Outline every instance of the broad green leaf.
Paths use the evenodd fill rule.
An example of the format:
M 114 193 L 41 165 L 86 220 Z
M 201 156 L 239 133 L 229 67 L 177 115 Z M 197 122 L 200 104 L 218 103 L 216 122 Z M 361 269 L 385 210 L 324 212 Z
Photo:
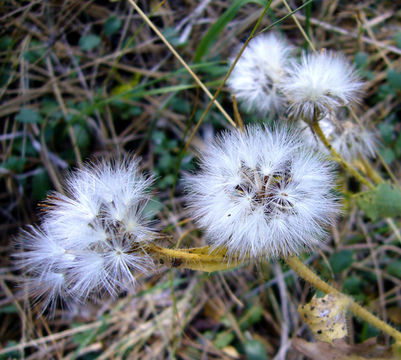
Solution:
M 226 26 L 237 14 L 241 7 L 249 3 L 255 3 L 259 4 L 264 7 L 267 5 L 267 1 L 259 0 L 235 0 L 231 5 L 224 14 L 220 16 L 218 20 L 213 24 L 201 41 L 196 49 L 195 54 L 194 61 L 199 62 L 205 55 L 214 42 L 218 40 L 219 34 L 223 31 Z
M 122 23 L 120 19 L 114 16 L 110 16 L 106 21 L 104 25 L 104 34 L 107 36 L 111 36 L 121 28 Z
M 374 221 L 380 218 L 393 217 L 401 215 L 401 192 L 399 189 L 388 183 L 383 183 L 376 187 L 375 189 L 356 195 L 356 200 L 358 205 L 361 209 L 365 211 L 366 215 Z
M 32 109 L 28 108 L 22 108 L 18 114 L 16 115 L 15 120 L 19 121 L 23 123 L 41 123 L 43 120 L 42 116 L 36 111 Z
M 101 42 L 101 38 L 99 36 L 91 34 L 92 35 L 82 36 L 79 41 L 79 45 L 83 51 L 90 51 L 97 47 Z
M 338 274 L 345 270 L 349 268 L 353 262 L 353 252 L 350 250 L 343 250 L 333 254 L 329 257 L 329 261 L 333 271 L 336 274 Z

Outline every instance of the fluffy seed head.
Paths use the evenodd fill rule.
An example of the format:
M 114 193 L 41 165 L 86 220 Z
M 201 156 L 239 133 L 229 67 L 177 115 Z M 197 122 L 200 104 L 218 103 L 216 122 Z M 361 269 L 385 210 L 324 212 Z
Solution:
M 264 116 L 269 112 L 274 112 L 280 109 L 284 100 L 278 89 L 278 85 L 286 74 L 291 48 L 287 43 L 276 35 L 272 33 L 267 35 L 262 35 L 252 39 L 240 58 L 235 67 L 227 82 L 232 92 L 248 112 L 253 111 L 257 112 L 259 115 Z M 231 62 L 233 62 L 236 56 L 232 57 Z
M 320 121 L 327 113 L 335 111 L 336 107 L 350 105 L 359 101 L 363 85 L 358 76 L 355 69 L 342 55 L 328 51 L 317 54 L 309 54 L 302 57 L 301 63 L 294 63 L 289 71 L 286 80 L 282 82 L 281 89 L 288 99 L 290 103 L 290 111 L 292 116 L 296 118 L 300 118 L 306 121 L 312 121 L 316 118 Z
M 151 196 L 147 190 L 152 180 L 139 174 L 137 161 L 126 158 L 121 161 L 100 162 L 87 165 L 82 169 L 71 173 L 66 180 L 66 195 L 55 193 L 49 196 L 44 206 L 44 212 L 41 227 L 33 227 L 23 232 L 17 241 L 22 250 L 14 255 L 18 265 L 30 277 L 28 284 L 37 300 L 44 299 L 44 305 L 53 306 L 61 298 L 67 301 L 71 299 L 83 301 L 90 297 L 97 297 L 107 293 L 114 295 L 129 285 L 135 285 L 135 278 L 133 272 L 147 272 L 152 268 L 153 263 L 141 246 L 154 239 L 155 234 L 150 228 L 144 209 Z
M 374 132 L 360 126 L 359 125 L 348 120 L 344 121 L 336 121 L 327 115 L 324 119 L 319 122 L 323 132 L 332 146 L 346 161 L 351 162 L 361 158 L 375 158 L 375 148 L 379 142 Z M 325 146 L 316 138 L 308 125 L 300 123 L 300 127 L 304 127 L 303 131 L 310 145 L 316 147 L 321 151 L 329 155 L 329 152 Z
M 201 154 L 200 167 L 200 174 L 187 177 L 188 203 L 199 225 L 205 229 L 208 240 L 212 247 L 227 246 L 229 255 L 236 257 L 266 258 L 298 254 L 301 250 L 315 248 L 325 233 L 324 228 L 333 222 L 338 211 L 338 205 L 331 191 L 334 183 L 332 167 L 329 163 L 302 143 L 300 134 L 283 129 L 272 130 L 256 127 L 248 127 L 245 132 L 233 131 L 224 133 Z

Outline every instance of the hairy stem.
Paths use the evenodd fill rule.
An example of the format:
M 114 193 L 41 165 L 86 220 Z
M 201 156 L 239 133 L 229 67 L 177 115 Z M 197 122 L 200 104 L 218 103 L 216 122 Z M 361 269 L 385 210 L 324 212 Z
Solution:
M 362 157 L 360 158 L 361 168 L 362 168 L 364 173 L 376 184 L 379 184 L 384 182 L 384 180 L 376 171 L 371 165 L 368 160 Z
M 311 284 L 316 288 L 322 291 L 327 294 L 333 293 L 331 294 L 341 295 L 342 293 L 322 280 L 308 267 L 304 264 L 296 257 L 289 257 L 284 259 L 287 264 L 303 279 Z M 371 324 L 377 328 L 388 334 L 397 340 L 397 341 L 401 341 L 401 333 L 374 315 L 363 307 L 358 304 L 354 301 L 350 299 L 350 303 L 349 310 L 353 312 L 357 316 Z
M 371 189 L 375 187 L 365 178 L 356 170 L 344 159 L 337 152 L 332 146 L 329 141 L 324 134 L 320 126 L 318 121 L 314 120 L 311 125 L 314 132 L 330 152 L 336 162 L 337 162 L 347 171 L 353 176 L 361 183 L 367 186 Z
M 197 248 L 183 249 L 171 249 L 158 246 L 153 244 L 150 244 L 145 247 L 146 252 L 154 258 L 161 264 L 173 268 L 183 268 L 208 272 L 227 270 L 242 265 L 242 262 L 226 256 L 227 252 L 225 248 L 213 250 L 209 246 Z

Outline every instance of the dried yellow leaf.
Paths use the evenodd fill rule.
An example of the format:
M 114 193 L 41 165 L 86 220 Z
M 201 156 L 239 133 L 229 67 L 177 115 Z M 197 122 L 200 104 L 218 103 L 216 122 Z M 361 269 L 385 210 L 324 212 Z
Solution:
M 335 340 L 344 338 L 348 333 L 346 323 L 346 312 L 350 303 L 349 299 L 343 295 L 329 294 L 322 298 L 317 298 L 314 296 L 309 303 L 298 307 L 298 311 L 305 323 L 307 323 L 317 339 L 324 342 L 331 343 Z

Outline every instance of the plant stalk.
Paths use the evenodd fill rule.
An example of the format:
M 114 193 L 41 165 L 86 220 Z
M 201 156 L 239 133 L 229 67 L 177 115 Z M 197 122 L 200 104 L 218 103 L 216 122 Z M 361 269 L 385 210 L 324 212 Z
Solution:
M 293 256 L 284 259 L 287 264 L 303 279 L 311 284 L 316 288 L 322 291 L 327 294 L 331 294 L 342 295 L 342 293 L 322 280 L 308 267 L 300 261 L 297 257 Z M 357 316 L 371 324 L 377 328 L 393 337 L 397 342 L 401 342 L 401 333 L 383 321 L 361 306 L 351 299 L 350 300 L 349 310 L 353 312 Z
M 330 152 L 336 162 L 337 162 L 347 171 L 353 176 L 361 183 L 367 186 L 371 189 L 375 187 L 356 170 L 344 159 L 337 152 L 332 146 L 329 141 L 324 134 L 317 120 L 314 120 L 311 125 L 314 132 Z

